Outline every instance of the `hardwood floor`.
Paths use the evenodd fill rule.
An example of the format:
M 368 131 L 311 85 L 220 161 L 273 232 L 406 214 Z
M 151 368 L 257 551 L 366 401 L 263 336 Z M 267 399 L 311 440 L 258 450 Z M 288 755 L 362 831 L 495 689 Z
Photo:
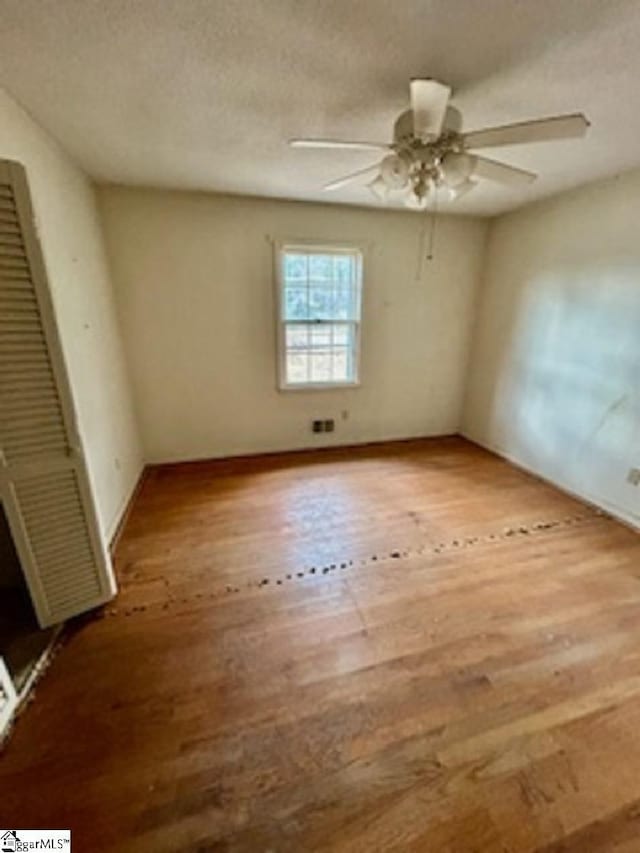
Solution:
M 0 763 L 1 825 L 72 827 L 75 849 L 83 851 L 427 851 L 431 853 L 640 852 L 640 536 L 459 438 L 363 448 L 157 468 L 146 479 L 116 553 L 121 595 L 99 618 L 77 626 L 19 722 Z

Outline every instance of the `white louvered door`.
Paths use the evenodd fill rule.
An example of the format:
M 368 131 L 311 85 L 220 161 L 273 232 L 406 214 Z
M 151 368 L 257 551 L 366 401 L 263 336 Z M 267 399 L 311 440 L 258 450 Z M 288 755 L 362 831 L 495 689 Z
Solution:
M 67 375 L 61 350 L 24 169 L 20 164 L 0 160 L 0 494 L 40 624 L 46 627 L 103 603 L 115 595 L 115 583 L 110 562 L 100 534 L 87 471 L 77 429 Z

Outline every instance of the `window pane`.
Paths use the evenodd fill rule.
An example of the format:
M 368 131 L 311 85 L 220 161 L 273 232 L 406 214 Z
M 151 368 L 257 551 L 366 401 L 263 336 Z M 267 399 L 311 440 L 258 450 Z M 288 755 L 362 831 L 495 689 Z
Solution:
M 341 349 L 339 350 L 334 350 L 333 361 L 333 381 L 340 382 L 344 382 L 349 381 L 353 378 L 350 374 L 349 367 L 349 360 L 347 349 Z
M 308 292 L 307 287 L 286 287 L 284 293 L 284 320 L 304 320 L 309 319 Z
M 353 326 L 345 324 L 341 324 L 339 325 L 334 325 L 333 327 L 334 344 L 337 346 L 351 346 L 353 343 Z
M 306 324 L 299 325 L 289 324 L 286 327 L 286 349 L 290 350 L 294 349 L 298 350 L 303 349 L 308 349 L 309 345 L 310 326 Z
M 297 254 L 286 252 L 284 258 L 284 273 L 286 282 L 306 282 L 308 271 L 308 256 L 305 254 Z
M 309 278 L 318 280 L 333 281 L 333 256 L 325 254 L 309 255 Z
M 330 353 L 318 353 L 317 351 L 311 353 L 310 358 L 311 374 L 310 378 L 312 382 L 325 383 L 332 381 L 332 357 Z
M 356 306 L 356 294 L 353 288 L 341 285 L 336 289 L 335 300 L 335 304 L 334 319 L 340 319 L 344 320 L 353 319 L 357 319 Z
M 309 382 L 309 356 L 308 352 L 298 353 L 300 352 L 288 352 L 286 358 L 286 380 L 288 384 L 303 384 Z
M 322 324 L 315 326 L 310 326 L 310 341 L 311 347 L 315 350 L 324 348 L 329 349 L 332 345 L 332 331 L 334 327 L 328 324 Z
M 309 313 L 311 319 L 318 319 L 331 320 L 335 318 L 334 315 L 335 296 L 333 287 L 325 285 L 320 285 L 312 283 L 309 290 Z
M 355 324 L 305 323 L 285 324 L 285 342 L 286 352 L 285 363 L 286 373 L 285 380 L 287 384 L 323 384 L 351 382 L 355 380 L 355 357 L 356 329 Z
M 347 255 L 338 255 L 334 257 L 334 275 L 335 281 L 341 284 L 352 284 L 355 280 L 355 265 L 353 256 Z

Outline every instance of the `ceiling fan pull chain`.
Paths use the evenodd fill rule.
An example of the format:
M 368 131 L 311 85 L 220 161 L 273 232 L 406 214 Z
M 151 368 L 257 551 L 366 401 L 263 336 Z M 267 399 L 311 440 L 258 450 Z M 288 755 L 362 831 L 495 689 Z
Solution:
M 421 223 L 419 242 L 418 261 L 416 275 L 416 280 L 420 281 L 422 278 L 424 266 L 424 262 L 426 253 L 425 249 L 426 243 L 427 230 L 429 223 L 428 219 L 429 215 L 428 211 L 425 211 Z
M 425 209 L 420 235 L 418 259 L 417 280 L 421 280 L 423 272 L 425 260 L 432 261 L 435 244 L 435 232 L 437 213 L 437 205 L 438 199 L 437 192 L 437 188 L 434 188 L 434 204 L 432 210 Z
M 430 261 L 433 260 L 435 244 L 436 228 L 436 224 L 438 209 L 438 187 L 434 185 L 433 198 L 433 207 L 430 213 L 430 221 L 428 249 L 427 252 L 426 259 Z

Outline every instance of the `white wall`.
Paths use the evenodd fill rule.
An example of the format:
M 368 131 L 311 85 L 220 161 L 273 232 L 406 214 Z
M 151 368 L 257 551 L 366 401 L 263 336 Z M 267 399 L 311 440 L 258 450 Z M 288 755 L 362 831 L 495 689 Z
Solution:
M 141 470 L 141 456 L 127 374 L 119 333 L 93 186 L 59 146 L 0 88 L 0 158 L 17 160 L 26 167 L 64 353 L 102 526 L 106 536 L 110 537 Z
M 132 372 L 145 456 L 154 462 L 457 432 L 459 425 L 473 303 L 483 253 L 486 224 L 473 219 L 445 217 L 439 219 L 435 260 L 425 264 L 422 280 L 417 280 L 418 252 L 424 217 L 414 214 L 215 195 L 105 187 L 100 190 L 101 207 L 124 335 Z M 338 391 L 284 392 L 276 391 L 276 349 L 271 237 L 366 242 L 372 247 L 365 265 L 361 388 Z M 309 431 L 313 417 L 336 417 L 336 433 L 316 436 Z
M 464 434 L 636 524 L 640 523 L 640 490 L 626 482 L 629 468 L 640 464 L 640 171 L 616 180 L 591 185 L 503 217 L 491 224 L 485 272 L 473 349 L 464 423 Z

